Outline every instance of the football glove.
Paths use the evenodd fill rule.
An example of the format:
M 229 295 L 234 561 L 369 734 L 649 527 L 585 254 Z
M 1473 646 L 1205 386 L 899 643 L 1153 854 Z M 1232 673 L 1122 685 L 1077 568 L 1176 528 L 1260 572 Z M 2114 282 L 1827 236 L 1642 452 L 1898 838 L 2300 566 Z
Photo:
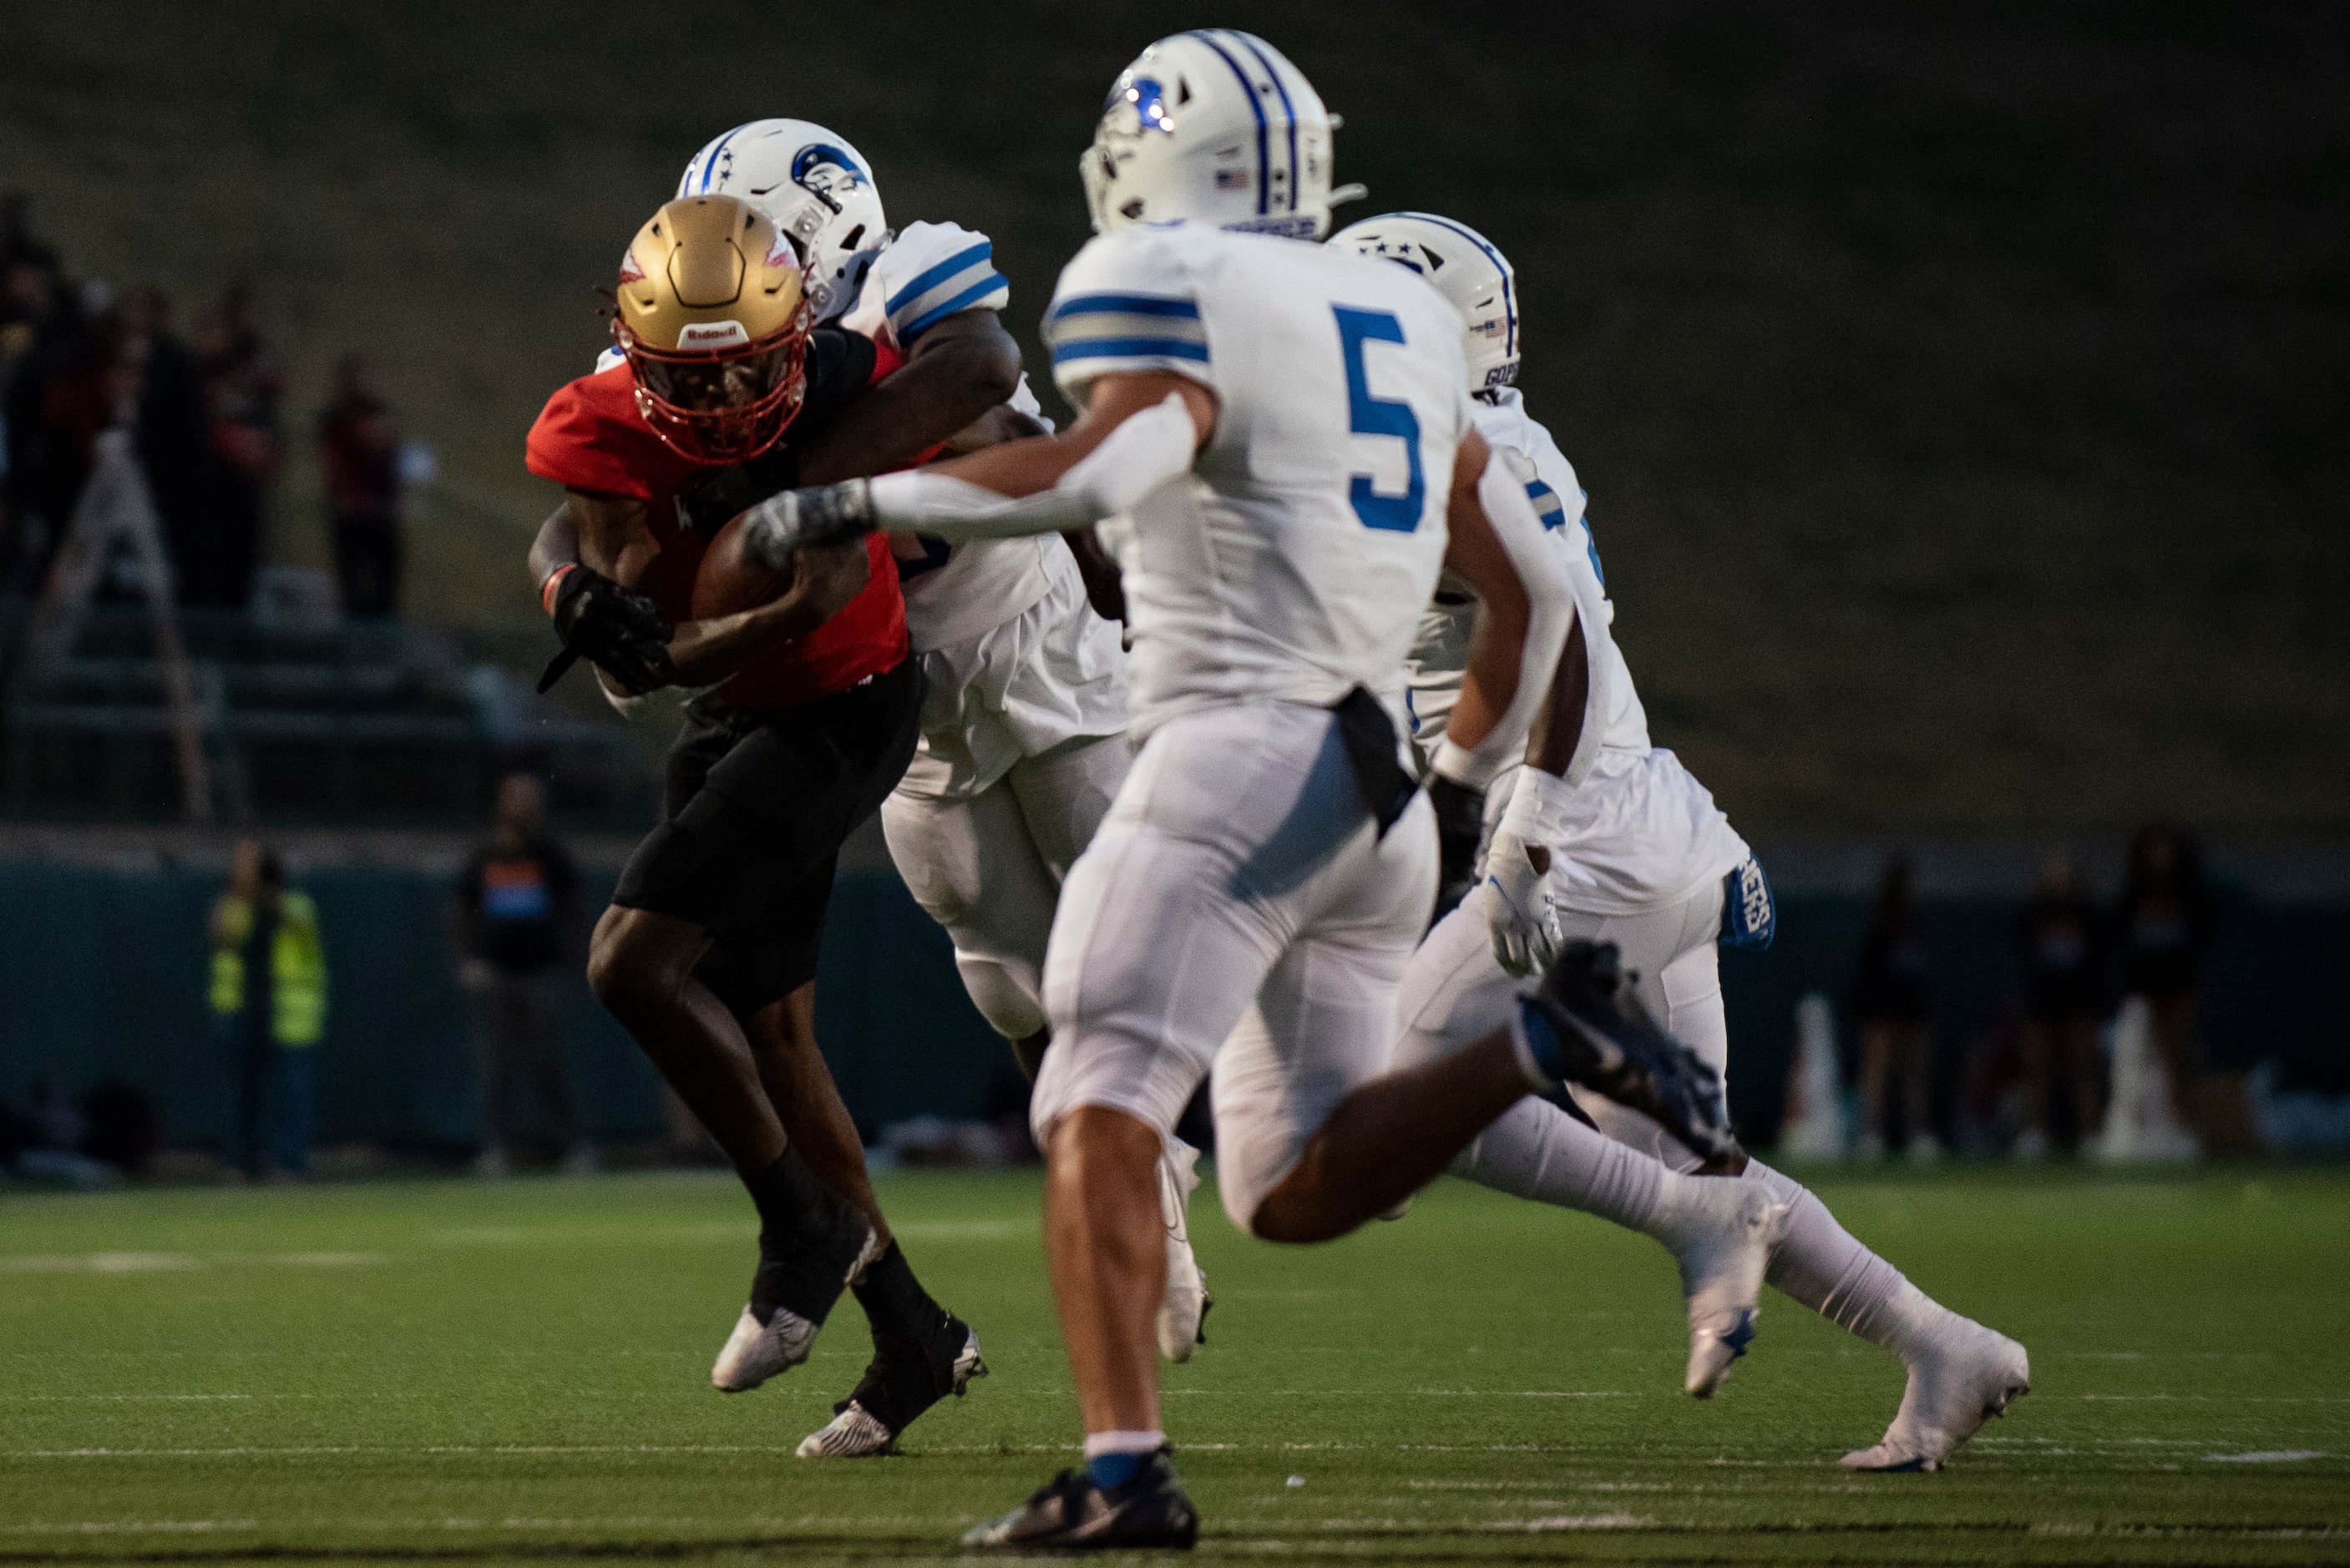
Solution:
M 579 564 L 567 564 L 553 574 L 541 592 L 563 648 L 543 672 L 537 689 L 541 693 L 550 689 L 577 659 L 586 658 L 631 692 L 642 692 L 672 683 L 674 677 L 668 644 L 674 631 L 650 599 Z
M 1732 1161 L 1742 1153 L 1731 1129 L 1723 1083 L 1720 1073 L 1660 1026 L 1638 998 L 1615 943 L 1565 943 L 1536 990 L 1521 997 L 1521 1023 L 1525 1046 L 1542 1075 L 1580 1085 L 1646 1116 L 1690 1149 L 1711 1160 Z
M 1562 937 L 1546 884 L 1546 871 L 1537 868 L 1531 856 L 1535 848 L 1504 828 L 1495 832 L 1485 863 L 1488 920 L 1493 951 L 1507 973 L 1523 978 L 1548 966 L 1558 952 Z
M 839 543 L 868 535 L 878 526 L 868 480 L 855 479 L 833 484 L 784 491 L 759 504 L 745 514 L 743 544 L 747 555 L 774 570 L 787 570 L 794 553 L 802 548 Z
M 1440 882 L 1431 926 L 1451 912 L 1477 883 L 1479 876 L 1477 853 L 1482 837 L 1485 793 L 1439 774 L 1430 774 L 1426 788 L 1436 819 L 1440 850 Z

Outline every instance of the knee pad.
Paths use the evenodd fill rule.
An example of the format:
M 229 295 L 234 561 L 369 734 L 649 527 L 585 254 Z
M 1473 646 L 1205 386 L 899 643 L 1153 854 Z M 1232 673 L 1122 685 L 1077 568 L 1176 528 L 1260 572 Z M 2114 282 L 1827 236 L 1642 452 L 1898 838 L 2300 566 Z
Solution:
M 1020 1042 L 1045 1029 L 1046 1022 L 1040 997 L 1038 978 L 1032 970 L 1024 973 L 1001 959 L 957 952 L 956 963 L 968 995 L 992 1029 L 1008 1040 Z

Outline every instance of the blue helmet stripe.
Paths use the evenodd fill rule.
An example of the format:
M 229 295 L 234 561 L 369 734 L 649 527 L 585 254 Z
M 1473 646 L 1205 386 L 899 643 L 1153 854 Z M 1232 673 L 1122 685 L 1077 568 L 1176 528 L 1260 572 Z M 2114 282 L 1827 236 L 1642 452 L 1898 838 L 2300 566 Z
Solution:
M 1408 212 L 1398 215 L 1419 219 L 1450 230 L 1473 244 L 1493 263 L 1502 275 L 1509 352 L 1513 355 L 1518 353 L 1518 328 L 1514 312 L 1513 286 L 1511 271 L 1504 260 L 1493 247 L 1472 232 L 1455 222 L 1433 213 Z
M 1241 64 L 1205 31 L 1194 31 L 1184 36 L 1200 39 L 1232 69 L 1243 87 L 1256 122 L 1258 186 L 1257 211 L 1260 215 L 1269 213 L 1269 149 L 1268 122 L 1253 85 Z
M 1265 52 L 1262 42 L 1252 35 L 1227 29 L 1227 35 L 1236 39 L 1254 56 L 1266 71 L 1281 99 L 1286 119 L 1287 149 L 1289 174 L 1289 211 L 1296 212 L 1301 183 L 1297 135 L 1297 120 L 1295 108 L 1278 72 Z
M 697 194 L 709 192 L 720 154 L 733 137 L 747 128 L 747 124 L 738 126 L 726 132 L 707 149 Z

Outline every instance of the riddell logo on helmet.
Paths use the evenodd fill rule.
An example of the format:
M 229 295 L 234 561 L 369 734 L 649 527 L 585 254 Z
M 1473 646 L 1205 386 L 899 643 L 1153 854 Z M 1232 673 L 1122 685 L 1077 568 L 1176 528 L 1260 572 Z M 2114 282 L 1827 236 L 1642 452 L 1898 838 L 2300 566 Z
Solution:
M 714 322 L 688 324 L 681 331 L 677 347 L 681 349 L 716 348 L 743 346 L 749 342 L 749 333 L 741 322 L 730 319 Z

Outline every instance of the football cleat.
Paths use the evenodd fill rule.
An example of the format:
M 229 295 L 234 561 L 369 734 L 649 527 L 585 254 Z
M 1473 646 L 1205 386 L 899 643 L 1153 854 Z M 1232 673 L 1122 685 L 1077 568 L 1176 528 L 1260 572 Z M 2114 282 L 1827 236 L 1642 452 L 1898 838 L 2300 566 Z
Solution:
M 759 1281 L 754 1278 L 753 1303 L 744 1308 L 712 1367 L 712 1382 L 721 1392 L 736 1393 L 755 1389 L 769 1378 L 806 1362 L 822 1323 L 785 1307 L 761 1305 Z M 861 1224 L 832 1243 L 834 1251 L 846 1251 L 841 1241 L 854 1239 L 854 1248 L 841 1262 L 840 1283 L 834 1292 L 847 1289 L 885 1250 L 877 1232 Z M 761 1272 L 765 1273 L 771 1265 L 763 1259 Z
M 1095 1486 L 1083 1469 L 1064 1469 L 1017 1510 L 970 1530 L 962 1538 L 963 1545 L 1020 1552 L 1191 1548 L 1197 1540 L 1199 1519 L 1172 1467 L 1170 1449 L 1162 1447 L 1128 1480 L 1108 1490 Z
M 1685 1391 L 1701 1399 L 1711 1397 L 1755 1338 L 1759 1295 L 1767 1264 L 1783 1234 L 1790 1206 L 1777 1202 L 1762 1184 L 1731 1178 L 1685 1177 L 1676 1179 L 1672 1207 L 1656 1227 L 1656 1234 L 1673 1251 L 1681 1274 L 1690 1329 L 1690 1352 L 1685 1378 Z
M 1555 1081 L 1577 1084 L 1648 1116 L 1703 1158 L 1721 1158 L 1742 1152 L 1731 1130 L 1721 1075 L 1656 1023 L 1638 997 L 1614 943 L 1575 941 L 1563 946 L 1535 990 L 1520 997 L 1522 1037 L 1535 1069 Z
M 918 1417 L 947 1396 L 963 1397 L 972 1379 L 988 1375 L 976 1334 L 960 1320 L 944 1314 L 937 1334 L 920 1355 L 877 1355 L 851 1396 L 836 1406 L 834 1420 L 805 1438 L 795 1451 L 799 1458 L 878 1458 L 894 1452 L 898 1438 Z
M 1883 1472 L 1932 1472 L 1939 1469 L 1955 1450 L 1991 1417 L 2002 1415 L 2010 1403 L 2029 1392 L 2029 1356 L 2023 1345 L 1981 1324 L 1960 1318 L 1960 1330 L 1943 1343 L 1928 1349 L 1910 1364 L 1905 1395 L 1896 1417 L 1881 1441 L 1872 1448 L 1846 1454 L 1839 1462 L 1846 1469 Z
M 712 1382 L 721 1392 L 736 1393 L 754 1389 L 769 1378 L 804 1363 L 808 1357 L 820 1325 L 785 1308 L 772 1308 L 763 1323 L 754 1308 L 746 1305 L 712 1366 Z
M 1205 1343 L 1203 1323 L 1213 1302 L 1188 1238 L 1188 1199 L 1200 1182 L 1195 1168 L 1200 1150 L 1171 1137 L 1158 1167 L 1163 1221 L 1166 1230 L 1167 1286 L 1156 1316 L 1156 1335 L 1162 1356 L 1173 1363 L 1188 1362 L 1198 1345 Z

